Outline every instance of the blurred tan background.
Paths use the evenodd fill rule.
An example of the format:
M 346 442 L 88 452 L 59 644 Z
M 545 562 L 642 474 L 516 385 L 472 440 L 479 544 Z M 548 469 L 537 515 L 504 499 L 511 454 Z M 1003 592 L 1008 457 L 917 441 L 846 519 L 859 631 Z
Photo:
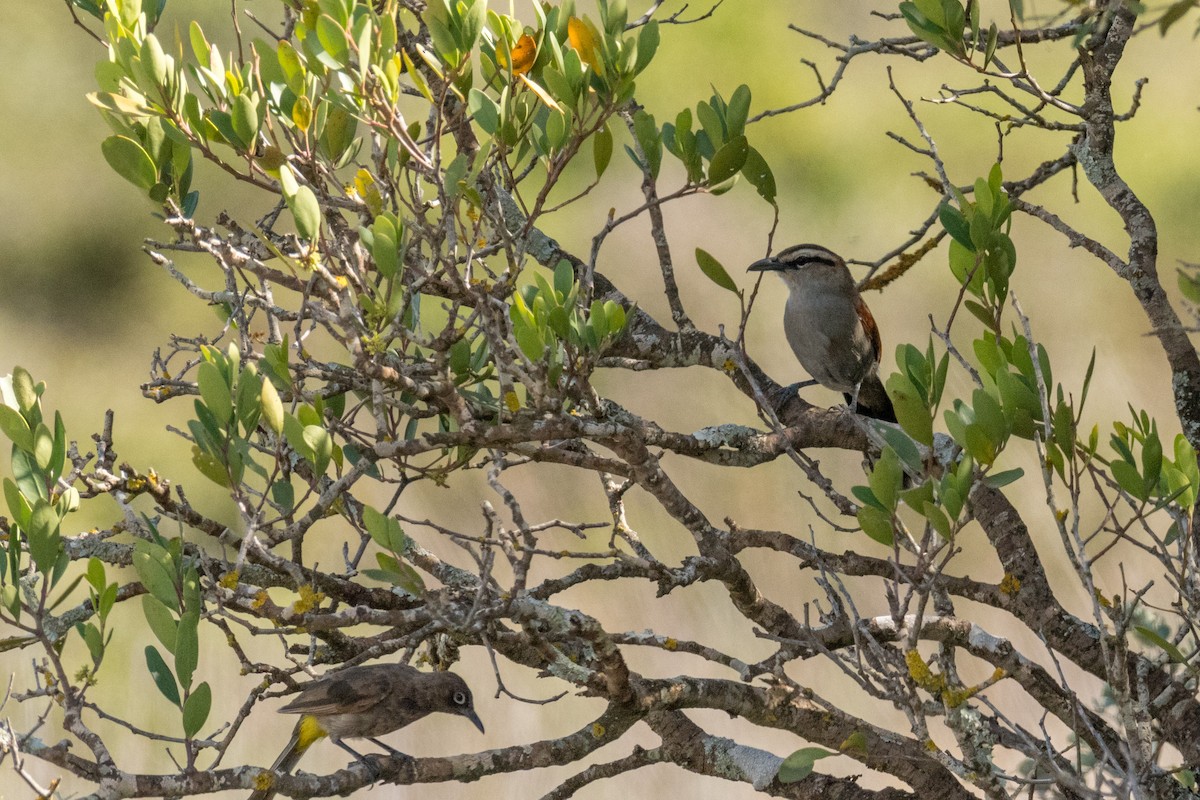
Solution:
M 0 230 L 0 375 L 19 363 L 49 385 L 46 404 L 63 412 L 70 434 L 84 445 L 109 408 L 115 409 L 118 452 L 139 469 L 153 468 L 185 487 L 196 505 L 231 521 L 227 500 L 191 466 L 188 445 L 164 428 L 184 422 L 191 403 L 156 405 L 140 395 L 151 353 L 172 333 L 191 336 L 220 330 L 215 314 L 189 297 L 142 254 L 142 238 L 166 235 L 150 202 L 108 168 L 99 150 L 107 128 L 84 98 L 103 49 L 76 27 L 62 2 L 12 3 L 0 35 Z M 851 258 L 872 259 L 896 245 L 937 203 L 914 173 L 932 165 L 884 135 L 890 129 L 913 141 L 918 137 L 886 84 L 888 63 L 909 100 L 937 97 L 941 85 L 974 86 L 973 77 L 942 56 L 920 65 L 863 55 L 853 62 L 840 89 L 825 105 L 759 122 L 748 133 L 775 170 L 782 216 L 775 248 L 802 241 L 820 242 Z M 1127 402 L 1156 414 L 1166 435 L 1175 434 L 1168 372 L 1137 304 L 1121 281 L 1036 222 L 1018 217 L 1012 232 L 1021 258 L 1012 286 L 1055 362 L 1056 379 L 1077 392 L 1093 347 L 1099 354 L 1088 414 L 1106 439 L 1109 419 L 1125 418 Z M 707 23 L 665 27 L 659 56 L 642 81 L 638 99 L 661 123 L 719 89 L 726 97 L 743 81 L 754 90 L 752 114 L 805 100 L 819 91 L 805 58 L 832 76 L 835 53 L 788 29 L 790 23 L 844 42 L 848 35 L 907 34 L 901 23 L 884 24 L 861 4 L 727 0 Z M 1165 41 L 1150 31 L 1131 45 L 1116 90 L 1123 106 L 1139 76 L 1150 78 L 1138 117 L 1118 130 L 1119 164 L 1131 186 L 1153 209 L 1160 228 L 1160 269 L 1172 293 L 1178 260 L 1199 261 L 1197 70 L 1191 24 L 1185 19 Z M 751 286 L 742 267 L 765 253 L 771 210 L 744 184 L 722 198 L 698 197 L 667 207 L 668 231 L 687 309 L 701 328 L 735 333 L 736 300 L 703 279 L 691 254 L 699 246 L 721 259 L 740 286 Z M 884 554 L 864 536 L 830 534 L 796 493 L 809 492 L 798 472 L 784 461 L 738 474 L 668 458 L 667 468 L 715 522 L 730 517 L 743 526 L 779 528 L 830 547 Z M 457 669 L 470 678 L 488 734 L 482 738 L 461 719 L 429 719 L 387 740 L 413 755 L 469 751 L 558 736 L 587 723 L 601 708 L 596 700 L 570 699 L 545 707 L 492 698 L 496 683 L 484 652 L 472 648 Z M 653 586 L 625 583 L 569 592 L 555 600 L 596 614 L 612 630 L 642 630 L 708 641 L 719 630 L 727 650 L 750 662 L 770 652 L 716 590 L 698 586 L 655 601 Z M 727 422 L 756 423 L 752 406 L 711 370 L 602 377 L 599 384 L 621 402 L 677 431 Z M 886 367 L 899 342 L 926 343 L 930 316 L 943 325 L 955 295 L 942 250 L 883 293 L 867 296 L 885 337 Z M 140 726 L 176 735 L 179 719 L 151 686 L 141 655 L 150 635 L 136 630 L 137 609 L 118 616 L 114 649 L 100 672 L 98 696 Z M 918 112 L 936 140 L 953 179 L 962 185 L 985 173 L 997 156 L 995 126 L 955 106 L 918 102 Z M 607 519 L 596 481 L 566 471 L 540 468 L 510 476 L 530 518 Z M 609 208 L 627 209 L 641 202 L 632 166 L 619 149 L 601 190 L 556 217 L 547 230 L 578 253 L 586 253 Z M 644 223 L 618 230 L 603 250 L 599 267 L 658 319 L 668 319 Z M 588 787 L 576 796 L 595 799 L 673 790 L 699 798 L 750 798 L 751 790 L 661 766 Z M 498 499 L 469 476 L 446 489 L 418 486 L 401 501 L 404 515 L 478 531 L 480 502 Z M 750 353 L 783 383 L 803 377 L 779 335 L 780 286 L 767 280 L 749 328 Z M 1125 248 L 1120 222 L 1084 185 L 1076 206 L 1065 175 L 1033 196 L 1119 252 Z M 458 797 L 535 798 L 578 769 L 566 767 L 468 785 L 420 788 L 421 800 Z M 799 612 L 820 594 L 811 579 L 777 556 L 747 554 L 747 562 L 769 596 Z M 835 670 L 814 663 L 791 670 L 794 676 L 876 723 L 904 729 L 902 717 L 863 698 Z M 225 765 L 271 762 L 291 725 L 265 708 L 252 717 Z M 199 219 L 207 224 L 222 209 L 258 216 L 265 204 L 198 163 Z M 677 559 L 692 553 L 689 539 L 659 511 L 634 496 L 631 523 L 662 557 Z M 1064 150 L 1067 135 L 1026 132 L 1006 140 L 1005 175 L 1013 179 Z M 695 713 L 702 726 L 783 756 L 807 743 L 788 733 L 755 729 L 720 714 Z M 171 0 L 158 34 L 166 41 L 194 15 L 213 39 L 228 23 L 228 4 Z M 243 698 L 219 641 L 213 639 L 200 669 L 227 693 L 209 723 L 232 711 Z M 630 651 L 631 666 L 654 676 L 692 671 L 730 677 L 691 658 Z M 997 581 L 1000 568 L 979 542 L 966 541 L 956 569 Z M 502 664 L 506 685 L 524 696 L 546 697 L 566 688 Z M 1013 488 L 1034 528 L 1047 522 L 1036 474 Z M 118 754 L 126 769 L 169 770 L 161 747 Z M 117 508 L 105 498 L 84 506 L 75 528 L 112 524 Z M 818 454 L 847 491 L 859 460 L 854 454 Z M 328 771 L 347 763 L 340 750 L 319 744 L 301 768 Z M 1070 47 L 1062 42 L 1034 62 L 1047 67 L 1042 83 L 1056 83 Z M 612 760 L 655 738 L 639 728 L 598 755 Z M 853 585 L 863 615 L 884 611 L 878 584 Z M 1153 568 L 1131 557 L 1124 562 L 1131 586 L 1152 578 Z M 1 711 L 20 730 L 38 709 L 10 704 Z M 460 554 L 422 530 L 408 530 L 426 545 L 466 563 Z M 1003 465 L 1034 469 L 1029 450 L 1014 446 Z M 821 771 L 861 773 L 854 761 L 838 758 L 820 762 Z M 33 653 L 0 658 L 23 681 Z M 1063 599 L 1081 614 L 1088 606 L 1064 575 Z M 608 539 L 602 530 L 591 544 L 548 538 L 550 547 L 601 547 Z M 237 4 L 268 18 L 276 7 L 266 0 Z M 665 157 L 663 185 L 678 185 L 681 172 Z M 0 798 L 28 796 L 4 774 Z M 989 696 L 1002 704 L 1020 696 L 1001 683 Z M 1111 557 L 1101 571 L 1118 591 L 1118 561 Z M 983 624 L 1001 634 L 1008 620 L 990 613 Z M 330 525 L 330 554 L 338 552 L 344 533 Z M 949 394 L 970 391 L 962 374 L 952 377 Z M 394 787 L 378 787 L 371 797 L 409 796 Z M 840 403 L 831 393 L 813 388 L 813 402 Z M 960 345 L 974 329 L 965 319 L 958 328 Z M 1032 11 L 1055 11 L 1059 4 L 1042 0 Z M 198 261 L 191 274 L 213 280 Z M 279 657 L 268 643 L 260 656 Z

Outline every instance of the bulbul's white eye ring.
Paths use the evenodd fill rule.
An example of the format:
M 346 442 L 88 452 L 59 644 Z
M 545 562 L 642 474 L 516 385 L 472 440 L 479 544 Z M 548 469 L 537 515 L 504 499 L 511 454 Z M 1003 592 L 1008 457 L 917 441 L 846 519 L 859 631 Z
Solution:
M 460 691 L 454 693 L 453 698 L 454 703 L 458 705 L 465 705 L 467 702 L 467 698 L 466 694 Z

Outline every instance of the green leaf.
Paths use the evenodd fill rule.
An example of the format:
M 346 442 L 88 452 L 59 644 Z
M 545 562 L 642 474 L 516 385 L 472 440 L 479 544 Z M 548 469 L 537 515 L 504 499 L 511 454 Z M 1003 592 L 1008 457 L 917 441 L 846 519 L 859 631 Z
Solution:
M 723 183 L 733 177 L 742 170 L 748 160 L 750 148 L 745 136 L 737 136 L 720 147 L 712 158 L 709 169 L 708 182 L 710 186 L 716 186 Z
M 235 97 L 231 110 L 231 123 L 236 134 L 245 145 L 247 150 L 251 151 L 255 150 L 255 144 L 260 124 L 260 105 L 252 92 L 247 91 Z
M 35 411 L 39 398 L 39 393 L 31 374 L 23 367 L 17 366 L 13 369 L 11 386 L 14 398 L 17 404 L 17 409 L 29 420 L 35 422 L 40 420 L 40 415 Z
M 593 158 L 597 180 L 602 176 L 610 163 L 613 150 L 613 136 L 607 124 L 595 133 L 593 137 Z
M 1109 466 L 1112 476 L 1119 486 L 1135 498 L 1141 500 L 1145 500 L 1149 497 L 1144 483 L 1142 483 L 1141 476 L 1138 472 L 1138 468 L 1126 461 L 1114 461 Z
M 169 652 L 174 652 L 178 633 L 175 618 L 167 606 L 150 594 L 144 594 L 141 598 L 143 614 L 151 630 L 157 638 Z
M 407 538 L 398 521 L 381 513 L 369 506 L 363 506 L 363 522 L 372 540 L 382 548 L 397 554 L 403 553 Z
M 751 90 L 745 83 L 737 87 L 727 104 L 725 114 L 725 126 L 727 133 L 727 137 L 731 140 L 736 137 L 743 135 L 751 101 Z
M 283 433 L 284 427 L 284 410 L 281 399 L 273 383 L 269 380 L 264 380 L 260 390 L 260 400 L 263 417 L 271 429 L 278 435 Z
M 340 106 L 334 105 L 328 111 L 321 141 L 331 160 L 338 163 L 354 142 L 358 122 L 356 117 L 350 112 Z
M 0 429 L 13 443 L 16 447 L 27 452 L 33 452 L 33 436 L 29 425 L 21 414 L 7 405 L 0 404 Z
M 224 488 L 230 488 L 230 475 L 225 466 L 214 457 L 196 445 L 192 447 L 192 458 L 193 464 L 202 475 L 208 478 L 218 485 Z
M 780 782 L 785 784 L 798 782 L 813 772 L 815 761 L 838 754 L 819 747 L 807 747 L 794 752 L 785 759 L 780 766 L 778 773 L 778 778 Z
M 851 488 L 851 493 L 854 497 L 861 505 L 874 507 L 884 511 L 888 510 L 878 498 L 869 486 L 860 485 L 856 485 Z
M 931 409 L 927 406 L 925 398 L 906 375 L 894 372 L 886 381 L 885 389 L 892 402 L 899 423 L 903 431 L 916 441 L 926 446 L 933 446 L 933 426 Z
M 660 38 L 657 20 L 651 20 L 642 27 L 637 40 L 637 55 L 632 74 L 635 76 L 641 73 L 651 62 L 659 46 Z
M 52 443 L 52 452 L 46 470 L 50 480 L 55 481 L 62 477 L 66 459 L 67 437 L 63 420 L 60 412 L 55 411 L 55 425 Z
M 662 139 L 653 116 L 639 109 L 634 118 L 634 133 L 647 161 L 646 165 L 652 177 L 657 178 L 661 164 L 662 150 Z
M 189 26 L 189 38 L 191 47 L 194 55 L 198 63 L 205 68 L 209 67 L 210 45 L 206 38 L 198 21 L 192 20 Z
M 717 285 L 739 296 L 742 295 L 736 284 L 723 266 L 717 259 L 701 248 L 696 248 L 695 254 L 697 262 L 704 275 Z
M 29 502 L 15 483 L 10 478 L 3 478 L 3 491 L 8 505 L 9 511 L 17 525 L 26 530 L 30 528 L 32 508 Z
M 400 269 L 400 259 L 398 241 L 399 233 L 388 216 L 382 215 L 373 222 L 371 229 L 373 236 L 371 252 L 380 273 L 386 278 L 393 278 Z
M 983 66 L 986 69 L 992 61 L 998 42 L 998 28 L 995 22 L 992 22 L 989 28 L 986 43 Z
M 472 88 L 468 95 L 468 109 L 477 124 L 489 135 L 495 135 L 500 125 L 500 107 L 493 99 L 477 88 Z
M 320 59 L 324 62 L 335 68 L 341 67 L 347 63 L 349 55 L 347 42 L 345 33 L 335 19 L 323 13 L 316 21 L 316 30 L 317 38 L 324 52 L 320 54 L 327 57 Z
M 1143 443 L 1142 456 L 1142 476 L 1148 492 L 1158 485 L 1162 467 L 1163 455 L 1162 445 L 1156 431 L 1148 435 Z
M 1179 0 L 1168 7 L 1159 20 L 1160 35 L 1165 35 L 1172 26 L 1186 15 L 1196 4 L 1196 0 Z
M 205 405 L 215 418 L 223 430 L 227 428 L 232 418 L 233 412 L 233 407 L 230 389 L 220 369 L 216 364 L 206 361 L 199 365 L 197 375 L 197 381 L 200 393 Z
M 79 623 L 75 628 L 83 640 L 88 649 L 93 665 L 98 665 L 102 659 L 104 647 L 104 643 L 100 631 L 94 624 L 90 623 L 85 624 Z
M 119 175 L 145 191 L 149 191 L 157 182 L 157 167 L 147 152 L 140 144 L 129 137 L 114 135 L 105 139 L 101 146 L 102 152 L 108 163 Z
M 272 484 L 271 489 L 272 500 L 278 505 L 289 513 L 294 507 L 294 490 L 290 482 L 286 480 L 279 480 Z
M 167 550 L 156 543 L 141 539 L 134 541 L 133 565 L 143 586 L 156 598 L 173 611 L 179 612 L 179 604 L 173 560 Z
M 11 453 L 11 466 L 13 477 L 17 486 L 25 497 L 29 499 L 48 499 L 49 495 L 42 475 L 38 470 L 32 455 L 14 449 Z
M 999 403 L 989 392 L 983 389 L 976 389 L 973 394 L 972 399 L 976 420 L 988 437 L 998 449 L 1006 440 L 1009 434 L 1009 426 Z
M 938 210 L 939 218 L 943 226 L 953 239 L 958 242 L 969 251 L 973 252 L 975 248 L 970 238 L 970 228 L 965 216 L 947 200 L 940 205 Z
M 926 501 L 919 510 L 926 518 L 943 539 L 949 541 L 952 536 L 952 530 L 951 521 L 940 507 L 933 503 Z
M 1000 488 L 1017 480 L 1023 476 L 1024 472 L 1022 468 L 1016 468 L 1011 470 L 990 474 L 984 478 L 984 483 L 992 488 Z
M 152 645 L 145 648 L 145 656 L 147 667 L 155 684 L 166 699 L 176 706 L 180 707 L 180 698 L 177 685 L 171 671 L 156 648 Z
M 1188 659 L 1177 646 L 1163 637 L 1152 629 L 1144 626 L 1135 626 L 1134 628 L 1140 637 L 1162 650 L 1174 663 L 1186 664 Z
M 363 570 L 371 577 L 386 581 L 403 589 L 412 596 L 421 596 L 425 591 L 424 582 L 420 575 L 412 566 L 385 553 L 376 553 L 377 562 L 381 565 L 382 570 Z M 382 577 L 377 573 L 382 573 Z
M 198 662 L 199 650 L 198 633 L 199 611 L 190 609 L 179 619 L 173 651 L 177 676 L 180 685 L 186 689 L 190 687 L 193 674 Z
M 857 519 L 864 533 L 874 540 L 890 547 L 894 542 L 894 535 L 891 517 L 889 513 L 873 506 L 862 506 L 857 513 Z
M 317 425 L 304 426 L 302 437 L 310 449 L 313 456 L 312 462 L 315 470 L 318 474 L 324 474 L 332 454 L 332 440 L 328 432 L 324 427 Z
M 903 472 L 898 455 L 889 447 L 884 447 L 868 478 L 871 490 L 884 509 L 890 512 L 896 508 L 897 498 L 897 493 L 901 488 L 903 476 Z
M 60 522 L 57 514 L 48 501 L 39 498 L 33 506 L 27 533 L 30 556 L 38 570 L 43 573 L 48 573 L 56 564 L 61 548 Z
M 321 222 L 321 209 L 314 192 L 307 186 L 299 186 L 294 196 L 286 199 L 294 218 L 298 234 L 303 238 L 314 242 L 319 238 Z
M 565 298 L 570 294 L 574 283 L 574 271 L 569 260 L 564 258 L 559 260 L 554 270 L 553 284 L 555 291 Z
M 776 199 L 777 191 L 776 181 L 768 164 L 757 149 L 749 147 L 746 160 L 742 168 L 741 173 L 756 190 L 761 197 L 768 202 L 774 204 Z
M 207 720 L 211 709 L 212 697 L 211 688 L 207 682 L 203 682 L 191 693 L 184 704 L 182 717 L 185 736 L 189 738 L 195 737 Z

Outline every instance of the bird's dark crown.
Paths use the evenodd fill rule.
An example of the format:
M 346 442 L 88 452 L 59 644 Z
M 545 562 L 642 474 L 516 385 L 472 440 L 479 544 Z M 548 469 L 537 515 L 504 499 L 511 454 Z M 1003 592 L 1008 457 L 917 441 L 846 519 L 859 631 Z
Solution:
M 844 264 L 843 260 L 837 255 L 825 247 L 814 244 L 807 243 L 790 246 L 770 257 L 754 262 L 747 270 L 752 271 L 772 271 L 800 269 L 808 265 L 840 266 Z

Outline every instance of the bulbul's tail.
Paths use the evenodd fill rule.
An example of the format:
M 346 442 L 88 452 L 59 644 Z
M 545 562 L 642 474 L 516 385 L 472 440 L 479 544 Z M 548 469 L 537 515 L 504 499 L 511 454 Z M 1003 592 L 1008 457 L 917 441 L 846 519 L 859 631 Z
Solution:
M 249 796 L 248 800 L 269 800 L 276 795 L 273 786 L 276 775 L 290 773 L 307 749 L 316 741 L 327 734 L 312 715 L 303 715 L 294 728 L 288 744 L 273 764 L 270 771 L 261 773 L 256 780 L 256 785 L 260 786 Z
M 886 422 L 896 423 L 897 419 L 893 405 L 878 376 L 871 374 L 863 381 L 858 391 L 856 413 Z M 853 399 L 851 395 L 845 394 L 846 402 L 850 403 Z

